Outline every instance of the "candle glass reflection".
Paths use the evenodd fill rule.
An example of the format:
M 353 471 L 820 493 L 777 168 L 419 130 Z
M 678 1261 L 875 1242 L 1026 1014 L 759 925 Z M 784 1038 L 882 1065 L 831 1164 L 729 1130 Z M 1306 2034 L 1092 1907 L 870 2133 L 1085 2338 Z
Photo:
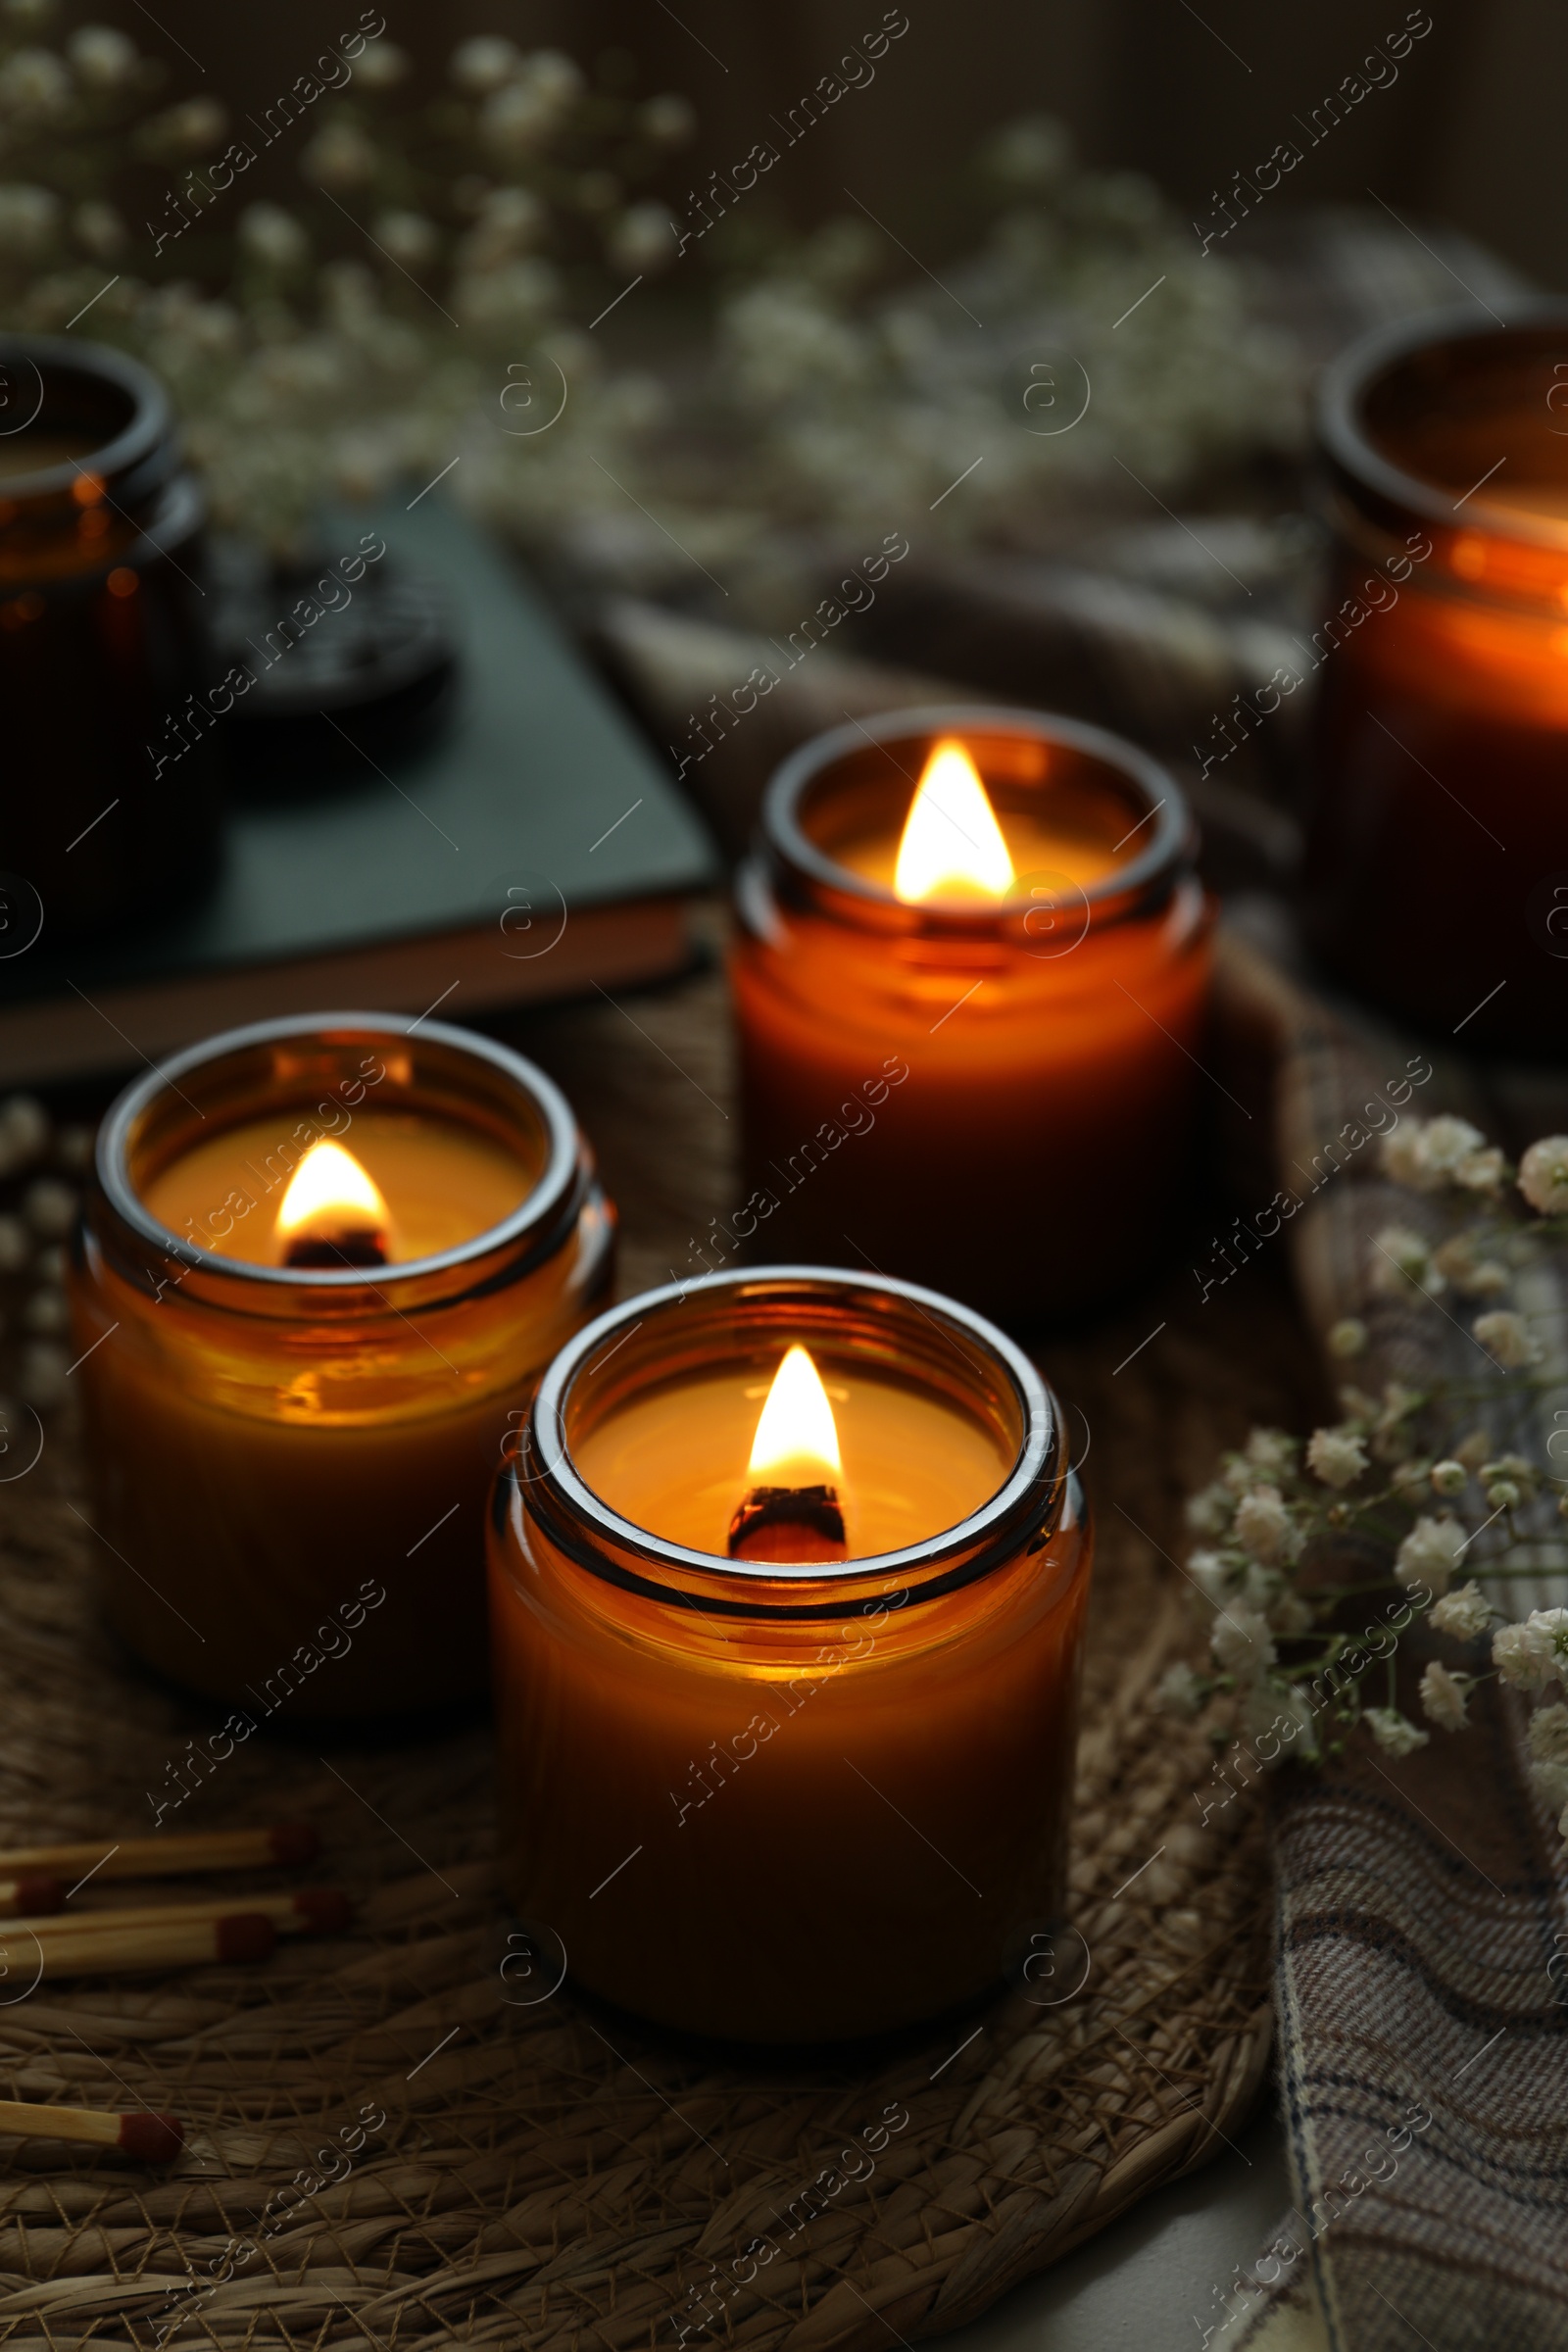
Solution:
M 489 1530 L 505 1886 L 521 1918 L 588 1989 L 670 2027 L 740 2039 L 801 2043 L 867 2034 L 962 2005 L 1018 1968 L 1060 1920 L 1090 1538 L 1055 1401 L 1026 1357 L 975 1314 L 913 1286 L 788 1267 L 719 1275 L 647 1295 L 604 1316 L 564 1348 L 542 1382 L 517 1458 L 497 1485 Z M 792 1465 L 764 1429 L 799 1351 L 832 1420 Z M 789 1494 L 759 1546 L 751 1503 Z M 828 1487 L 842 1536 L 807 1500 Z
M 757 1251 L 864 1264 L 940 1288 L 1013 1325 L 1062 1315 L 1132 1283 L 1157 1252 L 1179 1204 L 1192 1131 L 1209 965 L 1209 909 L 1192 868 L 1196 834 L 1176 784 L 1152 760 L 1100 730 L 1060 718 L 976 709 L 905 712 L 819 738 L 789 759 L 768 790 L 757 850 L 739 876 L 732 976 L 740 1038 L 747 1200 L 731 1229 Z M 1162 1175 L 1149 1184 L 1152 1142 Z
M 355 1719 L 421 1710 L 476 1694 L 486 1683 L 482 1519 L 503 1442 L 546 1361 L 602 1298 L 612 1267 L 613 1218 L 566 1102 L 540 1071 L 491 1041 L 424 1021 L 346 1014 L 265 1023 L 195 1047 L 129 1087 L 104 1122 L 71 1286 L 100 1574 L 113 1625 L 162 1673 L 249 1713 Z M 362 1200 L 337 1200 L 313 1173 L 336 1153 L 383 1200 L 388 1227 L 369 1244 Z
M 1559 304 L 1503 328 L 1466 313 L 1417 320 L 1364 339 L 1326 374 L 1319 420 L 1336 540 L 1332 609 L 1325 630 L 1304 908 L 1310 940 L 1334 970 L 1379 1004 L 1459 1035 L 1464 1046 L 1500 1042 L 1558 1053 L 1568 1018 L 1568 841 L 1562 814 L 1568 791 L 1568 312 Z

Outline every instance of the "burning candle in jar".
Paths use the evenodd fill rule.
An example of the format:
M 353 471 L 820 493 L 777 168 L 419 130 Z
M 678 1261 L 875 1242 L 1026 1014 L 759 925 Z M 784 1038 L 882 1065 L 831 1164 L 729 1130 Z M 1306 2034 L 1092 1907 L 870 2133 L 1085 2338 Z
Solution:
M 984 1992 L 1060 1922 L 1090 1538 L 1055 1401 L 1022 1352 L 967 1308 L 913 1286 L 794 1267 L 720 1274 L 650 1294 L 605 1315 L 565 1347 L 540 1385 L 518 1455 L 497 1483 L 490 1550 L 505 1886 L 530 1936 L 589 1989 L 666 2025 L 742 2039 L 806 2042 L 863 2034 L 941 2013 Z
M 1314 808 L 1304 875 L 1307 932 L 1327 962 L 1361 992 L 1396 1010 L 1457 1034 L 1465 1047 L 1500 1042 L 1559 1052 L 1568 1020 L 1568 313 L 1559 303 L 1506 327 L 1449 312 L 1376 334 L 1353 347 L 1325 376 L 1318 420 L 1337 540 L 1330 612 L 1313 639 L 1320 678 Z
M 272 1713 L 343 1719 L 417 1711 L 473 1694 L 485 1682 L 482 1514 L 501 1450 L 549 1356 L 592 1313 L 610 1279 L 614 1222 L 565 1101 L 534 1066 L 489 1041 L 425 1021 L 352 1015 L 289 1019 L 233 1032 L 192 1049 L 129 1087 L 103 1123 L 72 1287 L 100 1573 L 112 1621 L 134 1649 L 161 1671 L 258 1721 Z
M 1013 1324 L 1064 1313 L 1128 1284 L 1158 1250 L 1191 1136 L 1209 966 L 1210 910 L 1193 869 L 1195 831 L 1173 779 L 1134 747 L 1076 721 L 1008 711 L 908 711 L 820 737 L 787 760 L 767 793 L 758 847 L 739 877 L 732 975 L 740 1036 L 747 1202 L 713 1246 L 865 1264 L 929 1283 Z M 1148 1180 L 1152 1147 L 1162 1174 Z

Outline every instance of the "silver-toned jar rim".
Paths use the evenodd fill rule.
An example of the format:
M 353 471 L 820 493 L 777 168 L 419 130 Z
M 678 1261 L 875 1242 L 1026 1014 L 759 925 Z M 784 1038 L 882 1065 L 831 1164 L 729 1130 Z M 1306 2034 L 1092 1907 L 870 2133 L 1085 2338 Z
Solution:
M 114 1218 L 140 1244 L 214 1283 L 276 1298 L 313 1295 L 321 1303 L 345 1294 L 443 1290 L 452 1276 L 481 1273 L 480 1260 L 498 1260 L 494 1280 L 510 1282 L 553 1251 L 577 1214 L 589 1187 L 591 1164 L 569 1105 L 553 1081 L 523 1056 L 480 1035 L 413 1016 L 361 1012 L 326 1012 L 279 1018 L 223 1032 L 178 1054 L 131 1083 L 113 1104 L 99 1131 L 94 1167 L 97 1186 Z M 154 1107 L 171 1090 L 185 1101 L 182 1082 L 293 1041 L 373 1050 L 409 1048 L 441 1063 L 485 1071 L 495 1083 L 498 1098 L 509 1093 L 540 1122 L 546 1142 L 545 1164 L 532 1189 L 510 1216 L 445 1250 L 373 1269 L 276 1266 L 205 1250 L 162 1224 L 142 1200 L 130 1177 L 131 1158 L 139 1130 Z
M 1029 900 L 1004 901 L 978 908 L 936 901 L 912 905 L 899 899 L 890 888 L 838 862 L 811 838 L 803 821 L 804 803 L 835 764 L 866 750 L 942 737 L 1022 736 L 1101 763 L 1127 792 L 1131 830 L 1148 833 L 1132 859 L 1073 888 L 1097 927 L 1142 912 L 1192 868 L 1197 855 L 1197 827 L 1185 797 L 1169 768 L 1135 744 L 1083 720 L 1000 705 L 954 705 L 900 710 L 828 731 L 800 746 L 785 759 L 766 789 L 750 872 L 764 864 L 784 895 L 807 895 L 819 909 L 849 922 L 940 939 L 1014 933 L 1028 945 Z
M 1365 400 L 1374 387 L 1400 365 L 1430 348 L 1493 345 L 1500 354 L 1510 341 L 1525 347 L 1543 335 L 1560 334 L 1568 362 L 1568 303 L 1547 298 L 1509 305 L 1515 314 L 1505 323 L 1478 317 L 1472 306 L 1446 307 L 1368 331 L 1336 357 L 1321 374 L 1316 403 L 1317 435 L 1323 452 L 1340 477 L 1446 534 L 1472 527 L 1446 487 L 1406 469 L 1379 448 L 1363 421 Z M 1474 524 L 1489 536 L 1549 551 L 1568 552 L 1568 519 L 1531 514 L 1528 510 L 1487 506 L 1484 522 Z
M 513 1498 L 523 1498 L 551 1543 L 580 1567 L 624 1590 L 706 1613 L 761 1619 L 831 1617 L 885 1605 L 890 1582 L 904 1587 L 899 1604 L 937 1597 L 1044 1544 L 1075 1502 L 1076 1481 L 1063 1462 L 1062 1418 L 1053 1392 L 1027 1356 L 987 1319 L 949 1298 L 902 1280 L 811 1265 L 780 1264 L 719 1272 L 651 1291 L 608 1311 L 576 1335 L 553 1360 L 534 1398 L 519 1460 L 512 1463 L 495 1490 L 498 1524 Z M 793 1309 L 804 1325 L 813 1302 L 842 1320 L 847 1312 L 919 1347 L 922 1326 L 1008 1392 L 1021 1431 L 1012 1466 L 992 1496 L 962 1520 L 918 1544 L 831 1564 L 735 1560 L 664 1540 L 622 1516 L 590 1486 L 572 1458 L 568 1428 L 573 1390 L 579 1379 L 617 1358 L 621 1377 L 637 1372 L 639 1355 L 622 1355 L 640 1331 L 658 1321 L 667 1337 L 669 1312 L 694 1303 L 699 1311 L 682 1333 L 694 1370 L 704 1361 L 703 1333 L 731 1332 L 737 1307 Z M 821 1587 L 808 1603 L 765 1600 L 762 1587 Z

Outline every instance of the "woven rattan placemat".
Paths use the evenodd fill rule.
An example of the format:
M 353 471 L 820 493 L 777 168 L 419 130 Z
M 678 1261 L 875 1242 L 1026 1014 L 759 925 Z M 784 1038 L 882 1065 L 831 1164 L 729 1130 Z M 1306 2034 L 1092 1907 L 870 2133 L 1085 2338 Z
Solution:
M 1261 1267 L 1242 1301 L 1200 1306 L 1185 1271 L 1095 1331 L 1045 1350 L 1046 1368 L 1074 1404 L 1100 1534 L 1075 1829 L 1074 1915 L 1089 1960 L 1087 1983 L 1054 2007 L 1005 1994 L 989 2013 L 885 2053 L 788 2067 L 678 2049 L 562 1991 L 525 2006 L 526 1981 L 501 1973 L 509 1922 L 493 1891 L 489 1733 L 484 1724 L 400 1747 L 250 1740 L 173 1817 L 196 1829 L 305 1816 L 323 1833 L 319 1880 L 348 1886 L 363 1905 L 349 1936 L 287 1943 L 266 1965 L 0 1994 L 0 2093 L 182 2115 L 186 2151 L 167 2175 L 35 2141 L 0 2140 L 0 2342 L 223 2345 L 507 2345 L 881 2347 L 958 2325 L 1159 2182 L 1222 2150 L 1254 2104 L 1268 2057 L 1267 1891 L 1260 1818 L 1244 1797 L 1201 1818 L 1217 1788 L 1200 1736 L 1152 1706 L 1158 1673 L 1195 1643 L 1172 1552 L 1181 1493 L 1252 1419 L 1298 1420 L 1311 1406 L 1307 1351 L 1284 1292 Z M 98 1627 L 69 1406 L 32 1472 L 0 1494 L 0 1837 L 7 1841 L 145 1832 L 169 1763 L 212 1724 L 130 1668 Z M 733 1190 L 723 992 L 710 974 L 656 995 L 534 1015 L 514 1036 L 564 1082 L 594 1138 L 625 1218 L 624 1288 L 663 1277 Z

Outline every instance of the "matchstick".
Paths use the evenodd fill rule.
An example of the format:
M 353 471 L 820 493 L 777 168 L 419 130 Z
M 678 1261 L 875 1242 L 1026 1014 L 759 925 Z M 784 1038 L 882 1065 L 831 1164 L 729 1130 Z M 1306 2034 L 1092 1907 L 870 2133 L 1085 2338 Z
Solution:
M 353 1909 L 347 1896 L 335 1888 L 305 1888 L 293 1893 L 212 1897 L 196 1901 L 76 1908 L 58 1914 L 0 1921 L 0 1939 L 9 1938 L 16 1949 L 22 1948 L 22 1937 L 31 1934 L 48 1946 L 82 1936 L 183 1924 L 217 1923 L 232 1918 L 241 1903 L 245 1914 L 269 1919 L 279 1935 L 317 1936 L 340 1932 L 350 1924 Z
M 180 2119 L 148 2111 L 119 2114 L 46 2104 L 0 2101 L 0 2132 L 118 2149 L 144 2162 L 162 2164 L 172 2161 L 183 2147 L 184 2132 Z
M 170 1876 L 243 1868 L 302 1865 L 314 1859 L 320 1848 L 318 1832 L 309 1824 L 289 1823 L 267 1828 L 211 1833 L 189 1832 L 116 1840 L 112 1838 L 0 1851 L 0 1882 L 44 1871 L 68 1880 L 87 1873 L 98 1879 Z M 52 1906 L 39 1902 L 29 1907 L 40 1912 Z
M 229 1913 L 216 1919 L 122 1929 L 115 1933 L 58 1932 L 52 1922 L 46 1936 L 11 1923 L 0 1924 L 0 1960 L 7 1981 L 29 1988 L 46 1978 L 139 1971 L 151 1972 L 215 1962 L 246 1962 L 267 1959 L 274 1949 L 277 1937 L 273 1920 L 253 1911 Z
M 66 1898 L 66 1888 L 62 1880 L 46 1874 L 34 1873 L 0 1879 L 0 1917 L 53 1913 L 61 1909 Z

